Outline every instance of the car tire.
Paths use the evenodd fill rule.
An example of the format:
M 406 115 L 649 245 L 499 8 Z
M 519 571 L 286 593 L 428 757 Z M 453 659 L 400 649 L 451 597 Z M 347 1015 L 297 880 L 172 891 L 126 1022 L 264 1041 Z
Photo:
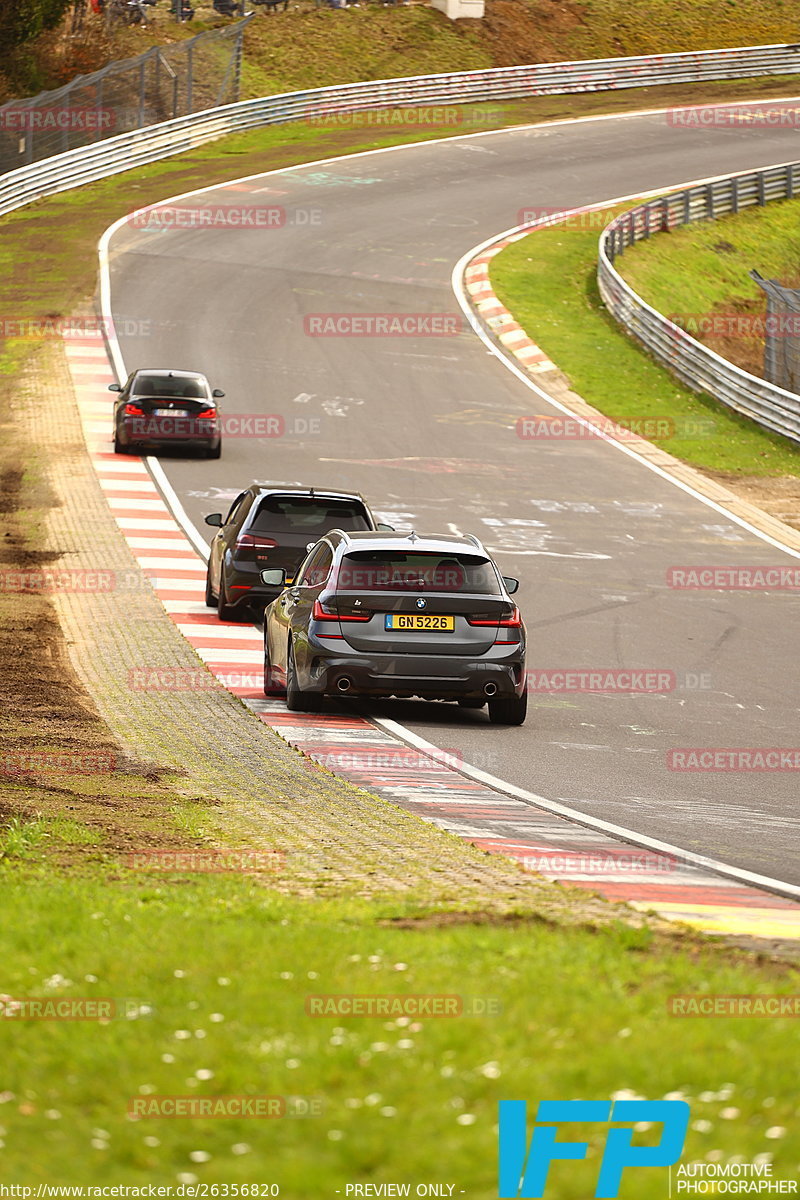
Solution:
M 207 452 L 207 458 L 212 459 L 219 459 L 221 456 L 221 442 L 217 447 L 209 449 Z
M 113 445 L 115 454 L 121 454 L 126 452 L 126 448 L 122 444 L 119 439 L 118 435 L 115 430 Z
M 235 618 L 235 609 L 228 602 L 227 593 L 225 585 L 224 569 L 222 567 L 220 577 L 219 595 L 218 602 L 218 614 L 221 621 L 233 621 Z
M 484 707 L 486 703 L 486 699 L 467 697 L 458 700 L 458 706 L 467 709 L 480 709 Z
M 216 608 L 218 603 L 217 598 L 214 596 L 211 583 L 210 572 L 207 568 L 205 587 L 205 603 L 207 607 Z
M 489 700 L 488 705 L 490 723 L 499 725 L 514 726 L 521 726 L 525 721 L 527 709 L 527 693 L 519 697 L 515 696 L 509 697 L 496 697 Z
M 270 661 L 265 636 L 264 647 L 264 669 L 263 690 L 265 697 L 271 698 L 285 695 L 286 689 L 284 685 L 277 681 Z
M 287 656 L 286 689 L 286 701 L 287 707 L 290 711 L 305 712 L 316 712 L 321 709 L 323 698 L 321 694 L 304 691 L 298 686 L 293 649 L 290 641 Z

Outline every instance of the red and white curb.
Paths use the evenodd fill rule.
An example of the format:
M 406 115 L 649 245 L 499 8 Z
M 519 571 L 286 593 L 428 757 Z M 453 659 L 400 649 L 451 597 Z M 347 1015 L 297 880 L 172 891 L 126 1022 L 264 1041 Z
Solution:
M 794 901 L 681 861 L 679 857 L 629 844 L 507 794 L 462 773 L 452 753 L 415 749 L 378 725 L 342 709 L 326 714 L 290 714 L 282 703 L 262 697 L 263 648 L 261 634 L 251 625 L 223 622 L 204 604 L 205 562 L 176 521 L 141 457 L 114 454 L 112 438 L 113 397 L 106 388 L 115 380 L 100 334 L 65 340 L 65 346 L 89 453 L 110 507 L 138 563 L 171 618 L 216 679 L 251 707 L 265 724 L 316 763 L 485 850 L 505 854 L 551 880 L 567 883 L 718 933 L 748 935 L 764 938 L 800 937 L 800 907 Z M 148 671 L 161 672 L 163 663 L 131 663 L 132 687 L 147 687 Z
M 504 238 L 472 259 L 464 273 L 465 288 L 478 315 L 503 346 L 512 353 L 530 373 L 537 374 L 557 370 L 556 366 L 536 344 L 502 304 L 494 293 L 489 277 L 489 265 L 493 257 L 519 238 L 520 233 Z

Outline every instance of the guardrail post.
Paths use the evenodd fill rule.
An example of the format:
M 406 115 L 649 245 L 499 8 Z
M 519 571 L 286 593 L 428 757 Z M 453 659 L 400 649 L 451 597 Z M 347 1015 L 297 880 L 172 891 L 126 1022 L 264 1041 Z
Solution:
M 739 210 L 739 199 L 738 176 L 734 176 L 731 181 L 731 212 L 734 214 L 738 214 Z
M 64 122 L 61 137 L 61 153 L 65 152 L 69 150 L 69 114 L 67 110 L 72 94 L 68 91 L 65 97 L 65 103 L 62 103 L 61 110 L 67 118 Z
M 100 140 L 103 136 L 102 132 L 104 125 L 102 118 L 102 110 L 104 90 L 103 87 L 104 79 L 101 77 L 96 86 L 95 91 L 95 110 L 97 114 L 98 123 L 96 140 Z
M 241 71 L 243 52 L 244 28 L 241 28 L 237 35 L 234 51 L 234 67 L 232 91 L 234 101 L 238 101 L 240 97 L 241 81 Z M 242 12 L 244 15 L 244 0 L 242 6 Z
M 187 114 L 193 113 L 193 48 L 191 41 L 187 48 L 187 89 L 186 94 Z M 179 7 L 182 0 L 177 0 Z
M 707 184 L 706 195 L 706 212 L 707 218 L 712 220 L 715 219 L 715 210 L 714 187 L 713 183 Z
M 793 164 L 787 164 L 785 171 L 785 194 L 788 199 L 792 199 L 794 196 L 794 187 Z
M 664 197 L 661 201 L 662 212 L 661 229 L 662 232 L 670 232 L 669 202 L 669 197 Z
M 683 224 L 688 224 L 691 220 L 691 189 L 686 189 L 683 195 Z
M 757 175 L 758 203 L 759 206 L 763 206 L 766 202 L 765 193 L 765 173 L 761 170 Z
M 643 240 L 649 239 L 650 233 L 650 205 L 646 204 L 644 208 L 643 233 Z
M 142 61 L 139 70 L 139 93 L 138 128 L 143 128 L 145 124 L 145 104 L 146 82 L 146 68 L 145 61 Z

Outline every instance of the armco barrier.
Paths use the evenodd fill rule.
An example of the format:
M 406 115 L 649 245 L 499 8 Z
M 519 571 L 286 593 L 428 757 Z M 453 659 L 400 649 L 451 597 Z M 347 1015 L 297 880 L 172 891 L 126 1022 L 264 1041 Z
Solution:
M 800 161 L 763 170 L 721 178 L 640 205 L 612 219 L 600 237 L 597 279 L 601 297 L 615 319 L 690 388 L 707 394 L 771 430 L 800 443 L 800 397 L 739 368 L 700 343 L 644 301 L 623 279 L 613 264 L 630 244 L 692 221 L 713 219 L 724 214 L 734 214 L 744 208 L 800 195 Z
M 0 216 L 34 200 L 174 155 L 232 132 L 334 113 L 394 107 L 509 100 L 535 96 L 798 73 L 800 69 L 800 45 L 782 44 L 698 52 L 545 64 L 367 82 L 282 94 L 233 104 L 149 126 L 0 175 Z

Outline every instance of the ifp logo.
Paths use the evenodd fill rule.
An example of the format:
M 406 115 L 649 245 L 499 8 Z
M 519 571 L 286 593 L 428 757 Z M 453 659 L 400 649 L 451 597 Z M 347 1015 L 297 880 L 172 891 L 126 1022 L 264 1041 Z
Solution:
M 628 1167 L 662 1167 L 674 1164 L 682 1154 L 690 1113 L 689 1105 L 684 1101 L 590 1101 L 543 1101 L 539 1103 L 529 1150 L 526 1133 L 526 1103 L 522 1101 L 500 1101 L 499 1107 L 499 1197 L 503 1200 L 524 1200 L 543 1197 L 551 1162 L 562 1160 L 581 1160 L 587 1156 L 588 1143 L 580 1141 L 557 1141 L 558 1125 L 571 1122 L 624 1123 L 629 1126 L 640 1121 L 661 1124 L 663 1128 L 660 1139 L 655 1145 L 637 1146 L 632 1145 L 633 1128 L 612 1128 L 608 1131 L 594 1196 L 598 1198 L 612 1198 L 618 1195 L 624 1169 Z

